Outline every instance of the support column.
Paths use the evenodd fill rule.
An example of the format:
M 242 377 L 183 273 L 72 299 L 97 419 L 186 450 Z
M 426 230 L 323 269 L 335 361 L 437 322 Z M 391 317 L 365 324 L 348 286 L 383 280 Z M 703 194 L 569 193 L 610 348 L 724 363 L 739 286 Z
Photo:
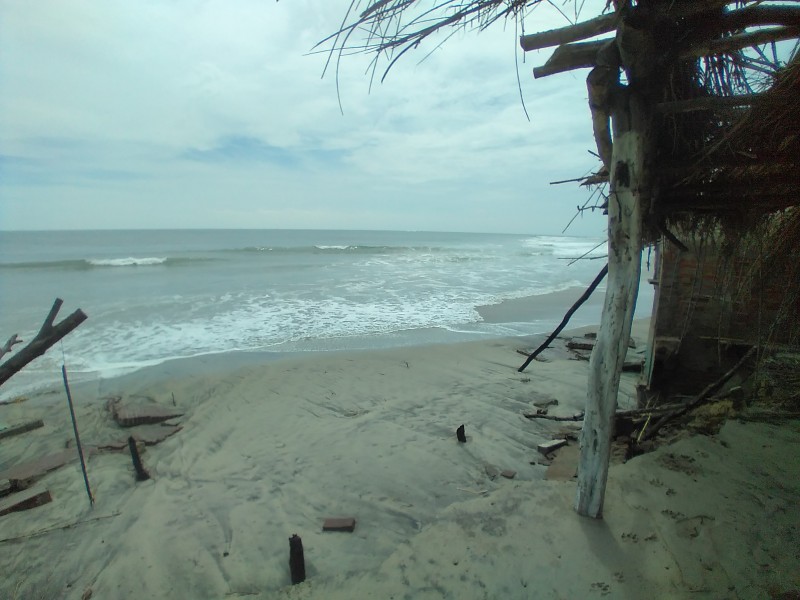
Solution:
M 640 278 L 642 239 L 642 194 L 646 189 L 645 157 L 647 150 L 646 137 L 648 124 L 642 100 L 628 88 L 619 88 L 615 93 L 612 111 L 613 142 L 608 209 L 608 273 L 607 288 L 597 341 L 591 356 L 586 408 L 580 443 L 581 447 L 575 508 L 580 515 L 601 519 L 607 477 L 620 377 L 628 345 Z

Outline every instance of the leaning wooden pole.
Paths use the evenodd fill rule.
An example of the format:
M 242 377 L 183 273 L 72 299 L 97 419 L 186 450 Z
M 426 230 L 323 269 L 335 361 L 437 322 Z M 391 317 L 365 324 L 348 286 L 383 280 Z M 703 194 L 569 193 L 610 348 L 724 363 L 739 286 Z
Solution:
M 585 415 L 581 436 L 577 494 L 575 508 L 580 515 L 596 518 L 602 517 L 619 383 L 628 344 L 640 277 L 642 228 L 641 195 L 646 188 L 645 164 L 647 120 L 642 99 L 628 88 L 619 88 L 612 108 L 613 142 L 608 209 L 608 277 L 605 300 L 596 344 L 591 356 Z
M 567 312 L 561 322 L 542 344 L 536 350 L 530 354 L 524 363 L 518 368 L 518 372 L 523 372 L 536 357 L 550 345 L 550 344 L 567 325 L 571 317 L 578 309 L 591 295 L 605 277 L 608 271 L 608 265 L 605 265 L 587 289 Z

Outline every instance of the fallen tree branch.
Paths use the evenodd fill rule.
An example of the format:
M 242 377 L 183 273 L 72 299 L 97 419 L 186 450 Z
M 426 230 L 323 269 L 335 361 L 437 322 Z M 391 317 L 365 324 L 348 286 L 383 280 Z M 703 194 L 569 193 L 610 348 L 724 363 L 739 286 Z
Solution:
M 0 357 L 12 351 L 13 346 L 20 343 L 24 340 L 18 339 L 18 334 L 14 334 L 14 335 L 10 337 L 7 341 L 0 349 Z
M 584 302 L 590 297 L 594 290 L 602 281 L 605 277 L 608 271 L 608 265 L 606 264 L 587 289 L 583 294 L 573 305 L 568 311 L 559 325 L 537 349 L 532 353 L 528 357 L 522 366 L 518 368 L 518 372 L 522 372 L 536 357 L 540 353 L 549 346 L 549 345 L 563 329 L 568 323 L 571 317 Z
M 68 334 L 83 322 L 88 317 L 82 310 L 78 309 L 59 323 L 54 325 L 55 319 L 63 303 L 61 299 L 57 298 L 39 331 L 30 343 L 0 366 L 0 386 L 25 366 L 36 358 L 42 355 L 52 346 Z

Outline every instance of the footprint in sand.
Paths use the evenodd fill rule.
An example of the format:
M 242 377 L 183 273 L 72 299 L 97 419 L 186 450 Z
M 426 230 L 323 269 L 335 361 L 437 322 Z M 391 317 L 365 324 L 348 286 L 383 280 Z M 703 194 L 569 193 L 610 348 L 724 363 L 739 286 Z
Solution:
M 591 584 L 592 591 L 600 592 L 601 596 L 605 596 L 610 594 L 611 589 L 609 585 L 604 582 L 596 582 Z

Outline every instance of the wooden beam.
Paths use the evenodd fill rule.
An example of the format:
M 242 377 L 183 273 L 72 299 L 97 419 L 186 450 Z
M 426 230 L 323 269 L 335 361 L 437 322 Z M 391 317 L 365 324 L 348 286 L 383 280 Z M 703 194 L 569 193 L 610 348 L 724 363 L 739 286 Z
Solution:
M 660 103 L 655 106 L 656 111 L 662 113 L 681 113 L 707 110 L 711 111 L 751 105 L 764 94 L 741 94 L 743 95 L 719 97 L 721 96 L 712 96 L 669 102 Z
M 693 46 L 681 52 L 680 57 L 686 59 L 690 59 L 729 53 L 749 47 L 786 40 L 794 39 L 800 37 L 800 28 L 794 27 L 774 27 L 730 36 L 707 41 Z
M 613 41 L 613 37 L 589 42 L 580 42 L 565 44 L 558 47 L 543 66 L 534 68 L 533 73 L 535 79 L 580 68 L 594 67 L 597 63 L 597 54 L 609 41 Z
M 587 85 L 589 105 L 592 121 L 593 134 L 597 150 L 606 171 L 611 169 L 612 143 L 610 120 L 610 101 L 611 90 L 617 88 L 619 81 L 619 68 L 613 69 L 601 66 L 595 66 L 587 77 Z
M 619 16 L 615 13 L 609 13 L 589 20 L 566 27 L 554 29 L 534 34 L 525 35 L 520 37 L 520 46 L 525 52 L 564 44 L 589 38 L 612 31 L 616 28 Z
M 37 420 L 28 421 L 6 429 L 0 430 L 0 439 L 2 439 L 25 433 L 44 426 L 43 419 L 35 419 Z
M 627 86 L 615 94 L 612 117 L 614 139 L 608 211 L 608 229 L 609 269 L 605 300 L 595 347 L 590 359 L 586 407 L 580 442 L 580 458 L 575 509 L 580 515 L 595 518 L 602 517 L 620 377 L 627 351 L 640 277 L 643 204 L 649 189 L 649 178 L 646 168 L 649 145 L 649 120 L 645 100 Z
M 727 31 L 741 30 L 749 27 L 770 26 L 800 27 L 800 6 L 786 6 L 753 5 L 727 12 L 722 19 L 721 24 Z

